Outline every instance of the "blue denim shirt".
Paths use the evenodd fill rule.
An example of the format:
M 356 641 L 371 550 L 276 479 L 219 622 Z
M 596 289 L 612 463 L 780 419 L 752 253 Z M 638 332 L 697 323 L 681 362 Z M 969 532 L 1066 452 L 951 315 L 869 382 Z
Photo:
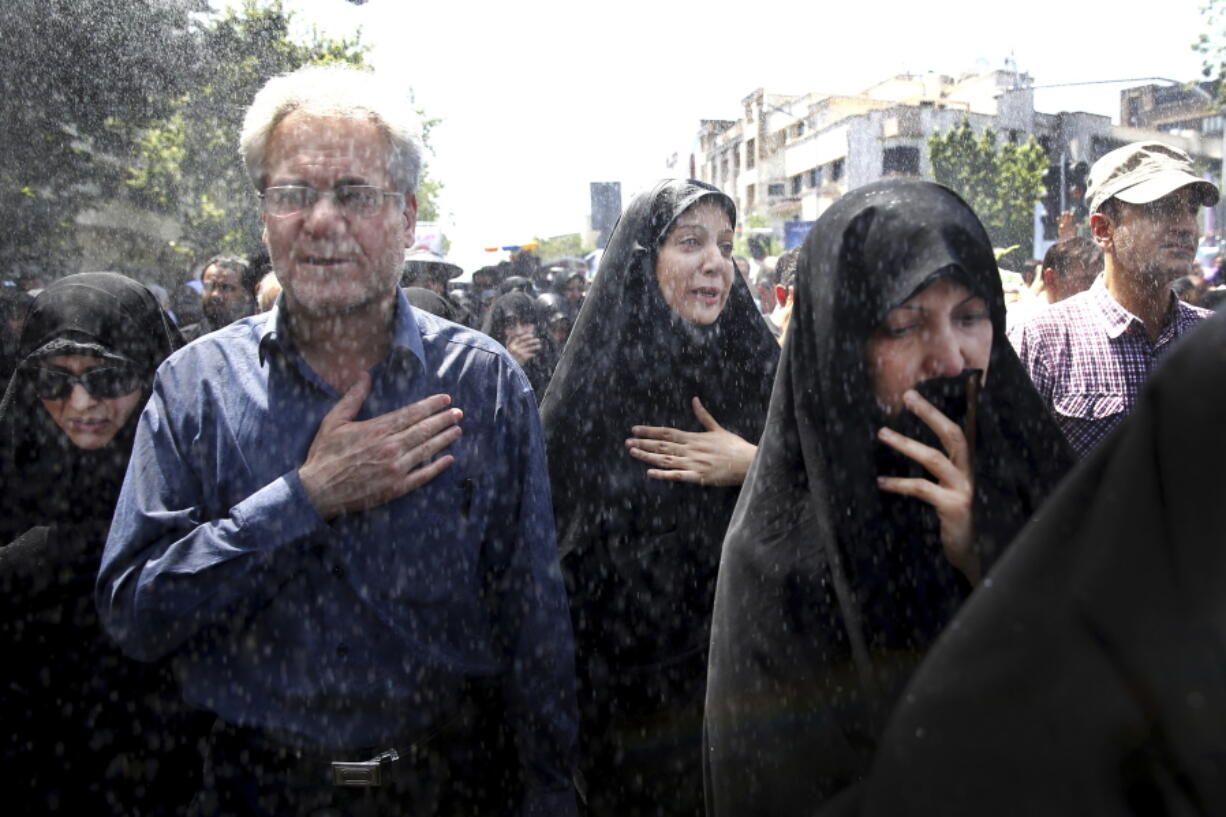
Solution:
M 143 415 L 101 566 L 96 595 L 103 623 L 128 654 L 148 660 L 173 652 L 185 699 L 232 722 L 321 747 L 368 746 L 428 732 L 453 709 L 466 682 L 498 683 L 516 731 L 528 787 L 523 813 L 573 813 L 570 773 L 576 734 L 572 635 L 558 560 L 541 431 L 531 386 L 506 352 L 489 338 L 412 308 L 398 289 L 393 341 L 388 356 L 371 370 L 373 388 L 357 419 L 369 419 L 433 394 L 447 393 L 463 412 L 462 437 L 447 449 L 456 461 L 434 480 L 397 500 L 325 522 L 311 505 L 297 475 L 322 419 L 340 398 L 295 351 L 279 309 L 240 321 L 181 349 L 161 366 Z

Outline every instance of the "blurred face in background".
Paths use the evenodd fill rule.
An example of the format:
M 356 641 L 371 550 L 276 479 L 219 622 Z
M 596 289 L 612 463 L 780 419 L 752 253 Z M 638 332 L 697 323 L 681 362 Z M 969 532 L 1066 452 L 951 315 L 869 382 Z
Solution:
M 202 309 L 205 315 L 215 327 L 223 326 L 255 312 L 256 306 L 254 299 L 243 287 L 241 272 L 214 264 L 206 269 L 201 277 L 202 289 Z

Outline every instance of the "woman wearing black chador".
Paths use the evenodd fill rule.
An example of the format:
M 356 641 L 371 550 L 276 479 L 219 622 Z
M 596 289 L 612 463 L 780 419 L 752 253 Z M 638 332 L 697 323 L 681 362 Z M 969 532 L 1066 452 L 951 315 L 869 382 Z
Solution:
M 177 813 L 192 794 L 200 763 L 191 731 L 178 713 L 177 694 L 165 665 L 143 665 L 122 656 L 98 627 L 93 590 L 111 518 L 129 458 L 138 417 L 151 387 L 155 369 L 182 341 L 150 292 L 138 283 L 115 273 L 83 273 L 55 281 L 34 299 L 19 342 L 19 363 L 0 406 L 0 650 L 5 666 L 0 695 L 0 780 L 5 814 L 147 815 Z
M 724 543 L 713 621 L 706 714 L 708 809 L 713 816 L 807 815 L 860 779 L 871 761 L 878 736 L 900 688 L 966 597 L 1069 466 L 1069 451 L 1005 337 L 1005 312 L 999 276 L 988 235 L 959 196 L 929 181 L 887 181 L 853 190 L 824 212 L 802 247 L 796 281 L 796 300 L 764 434 Z
M 637 197 L 617 224 L 542 405 L 560 546 L 575 624 L 581 712 L 580 792 L 590 815 L 698 814 L 702 812 L 701 727 L 709 622 L 720 544 L 764 421 L 779 350 L 731 260 L 735 212 L 732 200 L 707 184 L 672 179 Z

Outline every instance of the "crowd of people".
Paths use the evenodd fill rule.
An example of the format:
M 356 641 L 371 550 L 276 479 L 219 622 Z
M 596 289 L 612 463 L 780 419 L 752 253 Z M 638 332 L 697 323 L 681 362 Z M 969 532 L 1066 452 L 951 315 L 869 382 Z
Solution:
M 14 813 L 149 815 L 676 815 L 1217 813 L 1226 803 L 1226 724 L 1219 724 L 1225 617 L 1217 582 L 1221 535 L 1197 503 L 1217 464 L 1226 417 L 1224 325 L 1194 301 L 1199 214 L 1220 196 L 1182 151 L 1154 141 L 1123 146 L 1090 169 L 1088 234 L 1063 237 L 1036 266 L 1030 303 L 1008 303 L 988 233 L 958 194 L 926 180 L 889 179 L 850 191 L 823 213 L 801 246 L 770 259 L 759 245 L 735 257 L 738 216 L 731 197 L 702 181 L 667 179 L 635 197 L 613 230 L 593 276 L 579 258 L 542 263 L 528 253 L 471 274 L 413 242 L 421 157 L 411 110 L 370 76 L 333 65 L 272 78 L 246 109 L 239 150 L 262 205 L 265 254 L 211 256 L 199 267 L 198 307 L 114 272 L 75 273 L 27 291 L 0 287 L 6 389 L 0 409 L 0 643 L 5 647 L 0 775 Z

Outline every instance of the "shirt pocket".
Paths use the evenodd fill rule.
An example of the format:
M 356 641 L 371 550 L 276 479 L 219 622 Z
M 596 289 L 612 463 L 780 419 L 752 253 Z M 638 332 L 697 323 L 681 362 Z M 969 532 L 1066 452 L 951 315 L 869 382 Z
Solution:
M 1053 411 L 1058 417 L 1088 422 L 1096 422 L 1112 419 L 1123 413 L 1127 407 L 1127 401 L 1124 393 L 1100 392 L 1071 392 L 1058 396 L 1053 403 Z

